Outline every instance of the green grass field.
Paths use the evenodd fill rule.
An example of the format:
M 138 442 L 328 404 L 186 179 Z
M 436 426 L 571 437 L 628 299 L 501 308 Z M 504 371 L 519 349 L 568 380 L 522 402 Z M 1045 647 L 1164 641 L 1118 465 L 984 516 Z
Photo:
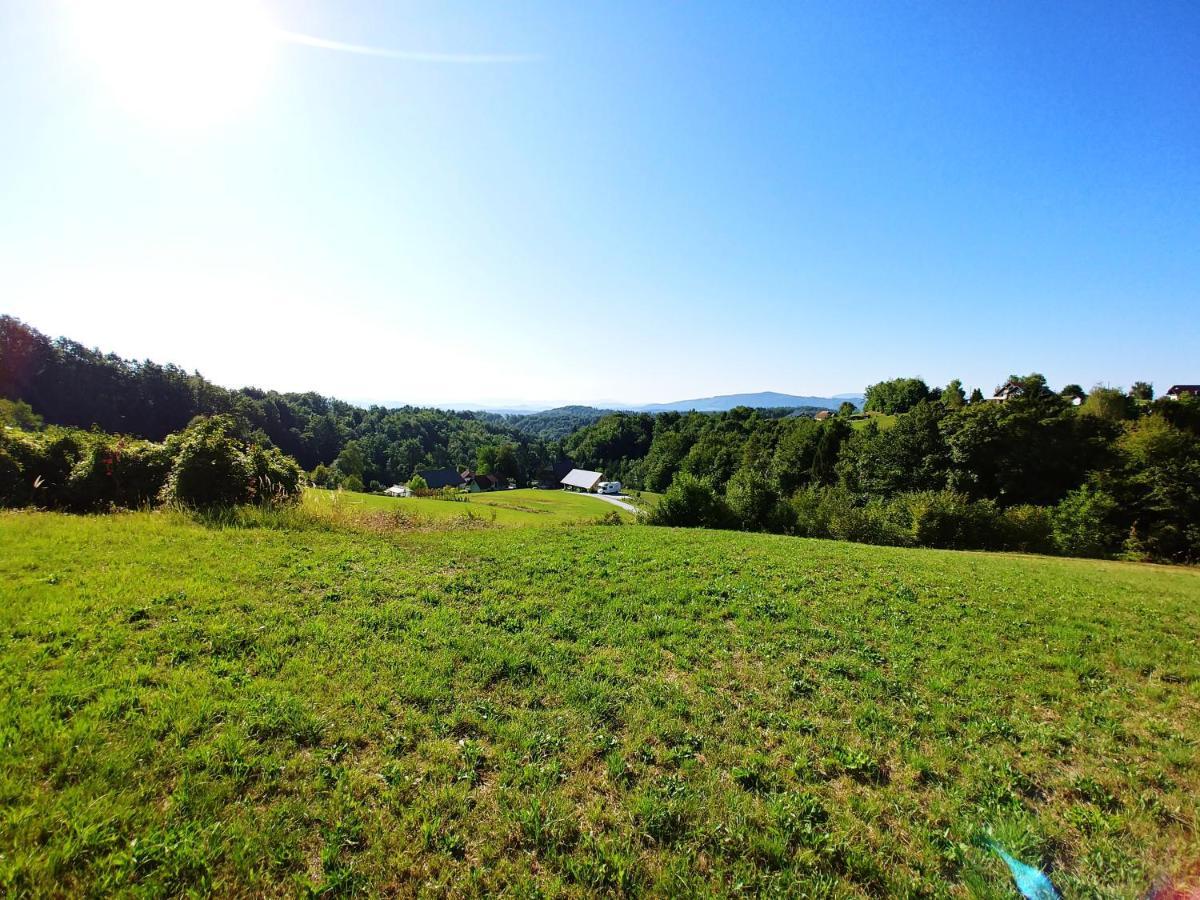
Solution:
M 1157 878 L 1185 872 L 1200 855 L 1200 572 L 1108 562 L 895 549 L 755 535 L 628 526 L 365 531 L 338 528 L 225 527 L 163 512 L 84 517 L 36 513 L 0 513 L 0 894 L 455 895 L 700 894 L 1014 896 L 1001 865 L 973 843 L 986 828 L 1022 859 L 1047 867 L 1064 896 L 1138 896 Z
M 874 413 L 869 413 L 864 417 L 851 420 L 851 427 L 856 430 L 862 429 L 867 427 L 869 423 L 873 422 L 882 430 L 887 430 L 894 426 L 899 416 L 892 414 Z
M 320 514 L 341 517 L 344 513 L 352 517 L 360 513 L 401 513 L 436 523 L 470 516 L 498 526 L 538 526 L 590 522 L 616 511 L 624 521 L 632 521 L 633 516 L 604 501 L 577 493 L 528 489 L 460 495 L 466 498 L 463 502 L 423 498 L 398 498 L 354 492 L 307 489 L 304 494 L 304 509 Z

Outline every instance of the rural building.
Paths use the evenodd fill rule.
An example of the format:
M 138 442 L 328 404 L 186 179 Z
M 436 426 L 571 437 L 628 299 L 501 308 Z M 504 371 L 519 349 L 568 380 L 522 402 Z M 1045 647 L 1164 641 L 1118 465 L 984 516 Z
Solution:
M 555 463 L 552 467 L 539 471 L 536 477 L 537 487 L 544 489 L 557 489 L 561 487 L 563 478 L 575 468 L 574 462 L 568 459 L 564 459 Z
M 603 473 L 579 469 L 572 469 L 560 482 L 565 488 L 574 489 L 590 492 L 594 492 L 599 484 L 603 479 Z
M 830 418 L 834 414 L 829 410 L 821 410 L 815 414 L 814 418 L 818 421 L 823 421 Z
M 412 497 L 412 491 L 406 485 L 393 485 L 385 490 L 384 494 L 395 497 Z
M 466 482 L 466 490 L 473 493 L 484 492 L 502 489 L 506 489 L 508 485 L 506 480 L 494 475 L 485 474 L 483 475 L 472 475 Z
M 1168 399 L 1177 400 L 1183 397 L 1195 397 L 1200 396 L 1200 385 L 1194 384 L 1190 385 L 1174 385 L 1170 387 L 1164 396 Z
M 457 487 L 464 484 L 464 480 L 458 471 L 452 468 L 442 468 L 444 469 L 418 470 L 416 474 L 422 477 L 426 482 L 429 488 L 434 490 L 449 487 Z

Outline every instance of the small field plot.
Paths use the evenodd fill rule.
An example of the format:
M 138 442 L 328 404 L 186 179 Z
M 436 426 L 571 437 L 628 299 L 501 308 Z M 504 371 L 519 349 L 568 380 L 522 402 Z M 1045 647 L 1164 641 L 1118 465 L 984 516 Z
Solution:
M 306 511 L 338 517 L 347 516 L 353 518 L 355 513 L 410 516 L 438 521 L 472 519 L 501 526 L 538 526 L 595 521 L 618 508 L 595 498 L 562 491 L 546 491 L 530 489 L 461 495 L 466 499 L 456 501 L 424 498 L 397 498 L 353 492 L 310 489 L 305 491 L 304 506 Z M 623 520 L 632 521 L 632 515 L 621 512 Z

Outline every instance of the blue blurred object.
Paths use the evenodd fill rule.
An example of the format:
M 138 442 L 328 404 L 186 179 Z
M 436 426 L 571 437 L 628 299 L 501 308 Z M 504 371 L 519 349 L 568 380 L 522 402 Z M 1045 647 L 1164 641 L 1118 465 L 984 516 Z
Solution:
M 1058 900 L 1059 895 L 1048 877 L 1037 868 L 1026 864 L 1016 859 L 989 837 L 985 837 L 982 842 L 1005 862 L 1011 873 L 1018 890 L 1028 900 Z

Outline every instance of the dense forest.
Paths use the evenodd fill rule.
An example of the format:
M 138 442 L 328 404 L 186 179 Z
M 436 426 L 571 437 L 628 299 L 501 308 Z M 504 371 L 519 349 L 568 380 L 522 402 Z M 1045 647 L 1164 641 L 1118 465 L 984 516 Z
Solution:
M 196 416 L 227 415 L 242 425 L 247 439 L 270 444 L 296 459 L 305 470 L 319 470 L 322 482 L 332 478 L 351 487 L 407 481 L 416 469 L 446 466 L 473 466 L 522 481 L 558 459 L 558 447 L 541 433 L 558 434 L 564 421 L 594 420 L 595 415 L 515 417 L 411 407 L 388 409 L 376 406 L 365 409 L 313 393 L 282 393 L 251 388 L 228 390 L 173 365 L 132 361 L 91 349 L 65 338 L 51 339 L 12 317 L 0 318 L 0 397 L 23 401 L 47 424 L 106 431 L 156 441 L 183 430 Z
M 1174 561 L 1200 561 L 1200 403 L 1190 399 L 1152 401 L 1151 386 L 1139 382 L 1129 393 L 1100 385 L 1086 393 L 1076 384 L 1055 393 L 1040 374 L 1009 378 L 988 400 L 977 390 L 969 400 L 958 381 L 938 390 L 913 377 L 886 381 L 867 388 L 865 416 L 847 410 L 824 421 L 795 417 L 773 418 L 745 408 L 722 414 L 610 415 L 570 435 L 563 447 L 579 463 L 648 490 L 672 489 L 656 518 L 663 524 L 734 527 L 883 543 L 1027 550 L 1097 556 L 1118 554 Z

